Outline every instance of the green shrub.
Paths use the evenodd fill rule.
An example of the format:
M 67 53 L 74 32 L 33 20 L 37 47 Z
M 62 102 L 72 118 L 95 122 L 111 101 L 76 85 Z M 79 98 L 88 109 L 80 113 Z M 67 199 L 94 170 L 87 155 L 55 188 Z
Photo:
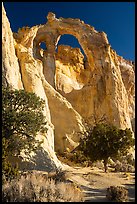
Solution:
M 107 188 L 107 192 L 106 196 L 108 200 L 118 202 L 123 202 L 128 201 L 128 191 L 125 187 L 121 186 L 109 186 L 111 187 Z
M 15 166 L 11 166 L 13 165 L 6 159 L 3 159 L 2 164 L 2 182 L 5 183 L 7 179 L 8 180 L 13 179 L 19 176 L 19 169 L 17 163 Z
M 79 146 L 79 150 L 87 157 L 90 158 L 90 159 L 93 163 L 94 161 L 103 160 L 105 172 L 106 172 L 108 168 L 107 165 L 108 163 L 108 159 L 114 157 L 118 157 L 122 155 L 123 154 L 127 154 L 129 148 L 134 146 L 134 137 L 133 139 L 132 133 L 130 129 L 124 129 L 126 130 L 119 129 L 116 127 L 112 125 L 104 124 L 98 124 L 92 129 L 90 129 L 86 132 L 85 137 L 83 140 L 82 138 Z
M 131 173 L 135 172 L 135 167 L 132 165 L 125 163 L 124 163 L 117 161 L 115 166 L 114 169 L 115 167 L 115 172 L 131 172 Z
M 50 173 L 48 174 L 48 178 L 53 178 L 51 179 L 55 180 L 56 184 L 58 182 L 64 182 L 66 180 L 66 176 L 65 171 L 63 171 L 59 169 L 55 171 L 56 172 Z
M 13 179 L 18 176 L 19 176 L 19 171 L 18 166 L 16 163 L 13 167 L 12 165 L 8 160 L 8 152 L 7 147 L 8 149 L 8 143 L 9 143 L 7 139 L 3 137 L 2 140 L 2 180 L 3 184 L 7 179 Z
M 8 86 L 6 87 L 2 87 L 2 168 L 3 178 L 8 179 L 10 176 L 10 178 L 15 177 L 18 173 L 18 169 L 16 163 L 13 167 L 8 158 L 11 156 L 14 157 L 14 156 L 18 157 L 23 149 L 24 153 L 28 154 L 32 151 L 34 151 L 41 145 L 42 141 L 36 140 L 36 135 L 39 133 L 43 133 L 47 131 L 45 117 L 43 114 L 44 107 L 45 105 L 45 101 L 33 93 L 29 93 L 24 90 L 13 90 Z
M 86 161 L 87 161 L 87 157 L 84 156 L 81 151 L 76 151 L 78 152 L 74 152 L 72 156 L 72 161 L 76 162 L 77 163 L 82 163 Z

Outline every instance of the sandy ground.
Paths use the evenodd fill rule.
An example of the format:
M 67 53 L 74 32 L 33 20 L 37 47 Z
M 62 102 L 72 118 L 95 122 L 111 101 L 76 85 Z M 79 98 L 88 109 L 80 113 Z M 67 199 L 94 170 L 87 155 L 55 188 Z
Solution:
M 109 186 L 113 185 L 114 186 L 124 186 L 128 189 L 129 195 L 129 202 L 135 202 L 135 175 L 134 173 L 114 172 L 112 171 L 114 170 L 109 168 L 109 172 L 107 173 L 106 173 L 101 169 L 94 167 L 93 168 L 89 167 L 83 167 L 85 168 L 79 167 L 72 167 L 66 166 L 66 173 L 67 177 L 78 185 L 82 190 L 85 194 L 85 202 L 108 202 L 107 198 L 106 197 L 106 190 Z

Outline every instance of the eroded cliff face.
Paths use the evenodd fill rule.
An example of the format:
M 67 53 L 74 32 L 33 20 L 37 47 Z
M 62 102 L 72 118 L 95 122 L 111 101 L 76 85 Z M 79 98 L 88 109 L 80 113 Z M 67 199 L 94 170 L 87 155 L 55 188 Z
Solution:
M 131 122 L 135 116 L 134 113 L 135 103 L 134 99 L 135 95 L 135 91 L 134 66 L 132 62 L 125 60 L 121 57 L 117 55 L 115 51 L 108 45 L 107 51 L 106 47 L 93 52 L 100 52 L 100 59 L 94 58 L 96 66 L 91 72 L 89 65 L 82 54 L 83 53 L 79 53 L 78 49 L 73 48 L 73 49 L 68 46 L 59 46 L 58 51 L 56 55 L 56 87 L 59 92 L 65 97 L 88 123 L 92 125 L 96 122 L 99 122 L 100 120 L 109 122 L 121 128 L 125 128 L 127 127 L 132 129 Z M 75 53 L 75 57 L 73 56 Z
M 9 23 L 3 8 L 3 59 L 3 83 L 8 83 L 15 88 L 19 89 L 23 88 L 27 91 L 34 92 L 39 96 L 45 100 L 45 109 L 44 114 L 46 115 L 48 123 L 48 132 L 46 136 L 42 136 L 38 135 L 38 138 L 45 137 L 42 149 L 48 155 L 50 164 L 54 163 L 55 166 L 62 166 L 56 156 L 54 151 L 64 152 L 73 150 L 78 144 L 80 137 L 79 133 L 85 131 L 84 121 L 92 125 L 102 120 L 113 124 L 121 128 L 131 128 L 131 122 L 134 117 L 134 65 L 130 62 L 117 55 L 115 51 L 111 47 L 104 32 L 98 32 L 91 26 L 78 19 L 67 19 L 61 18 L 57 19 L 53 13 L 49 12 L 46 24 L 32 27 L 33 28 L 25 27 L 19 29 L 17 33 L 12 34 Z M 58 46 L 58 52 L 56 52 L 57 45 L 60 37 L 65 34 L 69 34 L 75 36 L 83 49 L 85 56 L 81 53 L 80 49 L 62 45 Z M 41 49 L 40 45 L 43 41 L 46 45 L 46 50 Z M 37 155 L 37 159 L 42 158 L 46 161 L 46 157 Z M 39 162 L 42 163 L 43 159 Z
M 45 109 L 43 113 L 46 116 L 48 132 L 43 135 L 37 135 L 37 139 L 41 140 L 44 139 L 44 141 L 39 151 L 35 154 L 32 153 L 27 160 L 28 162 L 24 161 L 23 165 L 30 169 L 47 170 L 55 169 L 57 167 L 63 168 L 63 166 L 56 156 L 55 151 L 59 151 L 62 152 L 66 151 L 70 151 L 75 148 L 78 144 L 80 137 L 78 133 L 84 131 L 84 126 L 82 121 L 82 117 L 75 111 L 70 103 L 61 95 L 57 91 L 50 84 L 44 75 L 49 73 L 50 78 L 50 72 L 44 72 L 43 68 L 44 64 L 41 60 L 35 57 L 35 52 L 37 52 L 37 47 L 34 47 L 33 42 L 39 27 L 40 26 L 36 26 L 31 28 L 24 28 L 19 30 L 19 34 L 12 33 L 4 8 L 3 9 L 3 14 L 2 18 L 3 28 L 2 32 L 3 34 L 3 84 L 7 85 L 7 84 L 11 85 L 13 89 L 24 89 L 29 92 L 34 92 L 40 97 L 45 100 Z M 49 57 L 48 66 L 52 65 L 52 61 L 55 65 L 55 62 Z M 26 160 L 25 155 L 22 155 Z
M 87 25 L 80 21 L 75 21 L 75 24 L 73 19 L 65 19 L 60 18 L 62 22 L 66 21 L 69 25 L 70 22 L 73 28 L 76 23 L 77 30 L 77 34 L 76 36 L 82 47 L 84 51 L 85 49 L 86 60 L 78 48 L 72 48 L 68 46 L 58 46 L 58 53 L 56 53 L 56 88 L 72 105 L 88 123 L 92 125 L 96 122 L 101 121 L 106 121 L 115 125 L 120 128 L 125 128 L 127 127 L 132 129 L 131 123 L 134 119 L 135 107 L 135 81 L 134 64 L 130 61 L 124 59 L 116 54 L 116 53 L 111 47 L 106 37 L 106 34 L 95 31 L 93 27 Z M 74 36 L 74 32 L 70 33 Z M 68 27 L 69 32 L 70 34 L 69 26 Z M 82 34 L 79 36 L 78 34 Z M 82 42 L 81 37 L 83 40 Z
M 46 97 L 43 86 L 40 79 L 39 78 L 39 74 L 37 70 L 36 66 L 39 66 L 39 69 L 41 69 L 40 64 L 34 60 L 31 61 L 31 66 L 29 66 L 30 64 L 30 58 L 26 56 L 27 52 L 25 52 L 25 47 L 24 50 L 24 55 L 22 55 L 22 60 L 24 60 L 24 64 L 22 65 L 16 55 L 17 54 L 15 50 L 16 44 L 16 43 L 13 37 L 13 34 L 10 28 L 10 25 L 5 13 L 4 6 L 2 9 L 2 65 L 3 81 L 4 85 L 8 85 L 7 84 L 11 85 L 13 89 L 24 89 L 25 87 L 25 90 L 34 92 L 38 95 L 45 100 L 45 109 L 44 113 L 46 116 L 48 122 L 47 124 L 48 132 L 44 135 L 37 135 L 38 139 L 44 139 L 41 150 L 39 150 L 35 156 L 33 153 L 29 159 L 29 162 L 25 162 L 28 161 L 28 157 L 23 163 L 24 167 L 31 169 L 46 170 L 50 170 L 60 166 L 60 163 L 56 157 L 54 150 L 54 127 L 52 123 L 51 124 L 50 111 L 48 105 L 47 97 Z M 25 69 L 26 66 L 26 71 Z
M 14 44 L 15 40 L 14 40 L 12 31 L 11 31 L 9 22 L 6 16 L 6 13 L 3 7 L 2 9 L 2 79 L 4 84 L 10 84 L 14 87 L 12 88 L 23 88 L 23 84 L 22 83 L 20 69 L 17 56 L 16 56 Z

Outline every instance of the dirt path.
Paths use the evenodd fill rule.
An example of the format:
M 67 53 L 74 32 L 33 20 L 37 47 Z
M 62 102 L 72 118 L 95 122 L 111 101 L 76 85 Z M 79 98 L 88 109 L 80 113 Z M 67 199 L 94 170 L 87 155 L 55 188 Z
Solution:
M 129 193 L 129 202 L 135 202 L 135 174 L 133 173 L 116 172 L 112 172 L 112 168 L 111 170 L 110 168 L 108 173 L 105 173 L 102 169 L 87 167 L 84 168 L 80 167 L 71 168 L 73 167 L 67 167 L 66 170 L 67 177 L 78 185 L 82 189 L 85 194 L 85 202 L 108 202 L 108 200 L 106 198 L 106 189 L 110 186 L 112 185 L 117 186 L 121 185 L 126 187 L 128 189 Z

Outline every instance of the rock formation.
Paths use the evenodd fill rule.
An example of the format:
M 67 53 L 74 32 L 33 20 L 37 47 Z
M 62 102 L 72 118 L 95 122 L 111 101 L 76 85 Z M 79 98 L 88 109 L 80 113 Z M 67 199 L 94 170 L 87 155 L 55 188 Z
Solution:
M 51 169 L 55 167 L 62 167 L 62 164 L 58 160 L 55 153 L 55 149 L 57 150 L 64 151 L 68 150 L 69 151 L 73 149 L 78 145 L 79 137 L 78 133 L 84 130 L 84 127 L 82 121 L 82 117 L 76 112 L 68 101 L 62 96 L 45 80 L 45 76 L 43 74 L 43 65 L 41 61 L 33 57 L 33 53 L 31 49 L 31 41 L 27 33 L 29 29 L 21 29 L 19 32 L 19 36 L 27 36 L 27 43 L 25 40 L 21 42 L 18 40 L 14 40 L 6 14 L 4 8 L 3 9 L 2 23 L 3 27 L 2 31 L 3 47 L 3 84 L 10 84 L 13 88 L 18 89 L 23 89 L 23 88 L 27 91 L 36 93 L 40 97 L 45 100 L 45 108 L 44 115 L 46 115 L 48 132 L 44 135 L 37 135 L 38 139 L 44 139 L 44 142 L 40 151 L 35 155 L 32 154 L 31 158 L 29 158 L 26 168 L 37 169 Z M 37 27 L 31 28 L 31 35 L 34 35 L 36 33 Z M 24 161 L 23 165 L 27 164 L 25 162 Z M 12 55 L 10 54 L 12 50 Z
M 104 32 L 98 32 L 91 26 L 78 19 L 67 19 L 61 18 L 57 19 L 53 13 L 49 12 L 47 18 L 46 24 L 30 27 L 24 27 L 18 30 L 18 33 L 12 33 L 6 14 L 3 7 L 2 28 L 3 74 L 3 83 L 12 85 L 13 88 L 20 89 L 24 89 L 30 92 L 34 92 L 39 96 L 45 100 L 45 109 L 44 114 L 46 115 L 48 123 L 48 132 L 45 136 L 38 135 L 39 140 L 44 137 L 44 142 L 42 148 L 42 153 L 35 155 L 35 167 L 32 168 L 45 168 L 48 155 L 49 162 L 51 166 L 63 167 L 56 157 L 55 151 L 65 152 L 73 150 L 78 144 L 80 137 L 79 133 L 85 131 L 85 122 L 92 125 L 102 120 L 113 124 L 121 128 L 132 128 L 131 122 L 134 118 L 134 64 L 117 55 L 115 51 L 111 47 Z M 76 37 L 84 52 L 86 57 L 81 53 L 80 49 L 62 45 L 58 46 L 58 53 L 56 50 L 60 37 L 65 34 L 69 34 Z M 46 45 L 47 50 L 43 50 L 39 45 L 44 42 Z
M 3 7 L 2 10 L 2 77 L 3 83 L 7 84 L 11 84 L 13 87 L 14 88 L 19 88 L 19 89 L 23 88 L 23 84 L 22 83 L 20 69 L 17 56 L 16 56 L 14 44 L 15 40 L 14 40 L 12 31 L 11 31 L 9 22 L 6 16 L 6 13 Z

